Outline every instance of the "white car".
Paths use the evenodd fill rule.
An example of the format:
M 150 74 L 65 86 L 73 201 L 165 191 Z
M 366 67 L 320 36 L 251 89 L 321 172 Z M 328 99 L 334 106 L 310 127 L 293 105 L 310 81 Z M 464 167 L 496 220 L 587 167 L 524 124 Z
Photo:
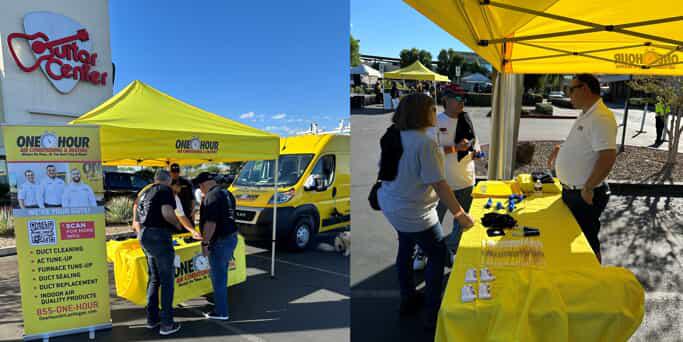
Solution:
M 562 99 L 566 97 L 565 93 L 562 91 L 551 91 L 548 96 L 549 99 Z

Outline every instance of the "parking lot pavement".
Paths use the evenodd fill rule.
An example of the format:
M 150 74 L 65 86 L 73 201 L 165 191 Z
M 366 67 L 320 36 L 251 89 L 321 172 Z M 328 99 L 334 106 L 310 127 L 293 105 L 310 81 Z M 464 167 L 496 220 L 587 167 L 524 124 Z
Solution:
M 275 341 L 348 341 L 350 337 L 350 321 L 349 258 L 333 252 L 321 252 L 313 249 L 300 254 L 277 250 L 276 276 L 273 280 L 270 276 L 270 250 L 258 245 L 247 245 L 247 282 L 229 288 L 230 321 L 206 321 L 201 314 L 210 308 L 209 302 L 202 297 L 185 303 L 174 311 L 176 320 L 182 324 L 180 332 L 168 337 L 162 337 L 156 332 L 145 328 L 145 309 L 116 297 L 112 273 L 110 270 L 111 306 L 113 329 L 96 333 L 97 341 L 154 341 L 158 340 L 193 341 L 245 341 L 252 342 Z M 22 334 L 21 300 L 15 256 L 0 257 L 0 341 L 20 341 Z M 89 341 L 87 333 L 54 338 L 50 341 Z M 329 237 L 322 233 L 318 241 L 329 241 Z
M 395 232 L 381 213 L 370 209 L 367 200 L 369 190 L 376 177 L 379 154 L 379 138 L 389 124 L 390 114 L 353 115 L 352 164 L 353 178 L 351 203 L 354 223 L 351 268 L 351 320 L 353 341 L 425 341 L 430 339 L 431 335 L 422 331 L 419 318 L 398 318 L 398 308 L 400 299 L 396 272 L 394 264 L 398 244 Z M 634 272 L 646 291 L 645 316 L 640 327 L 633 336 L 632 341 L 681 341 L 680 332 L 683 325 L 683 240 L 683 199 L 662 197 L 637 197 L 613 196 L 602 218 L 603 224 L 600 237 L 603 242 L 602 250 L 605 264 L 625 267 Z M 571 120 L 554 120 L 524 119 L 520 128 L 520 136 L 535 140 L 558 140 L 557 136 L 566 135 L 564 122 L 571 124 Z M 482 136 L 487 133 L 479 128 L 487 121 L 485 109 L 476 109 L 473 115 L 474 124 Z M 452 225 L 447 217 L 443 232 L 451 232 Z M 483 143 L 488 143 L 488 135 L 482 137 Z

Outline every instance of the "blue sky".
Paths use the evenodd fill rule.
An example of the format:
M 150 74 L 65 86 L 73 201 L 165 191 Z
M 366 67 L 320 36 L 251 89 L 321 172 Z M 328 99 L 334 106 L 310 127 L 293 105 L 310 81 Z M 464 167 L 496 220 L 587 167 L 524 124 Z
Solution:
M 323 8 L 320 1 L 307 0 L 293 1 L 168 1 L 143 1 L 118 0 L 110 2 L 111 39 L 112 55 L 116 67 L 115 94 L 136 78 L 170 95 L 204 109 L 282 135 L 288 135 L 308 128 L 312 119 L 327 130 L 336 127 L 339 120 L 349 118 L 348 74 L 349 66 L 349 0 L 325 1 Z
M 401 0 L 377 0 L 367 1 L 351 0 L 351 32 L 355 39 L 360 39 L 360 48 L 361 54 L 375 55 L 398 58 L 401 50 L 414 47 L 429 51 L 435 60 L 441 49 L 452 48 L 459 51 L 472 51 Z

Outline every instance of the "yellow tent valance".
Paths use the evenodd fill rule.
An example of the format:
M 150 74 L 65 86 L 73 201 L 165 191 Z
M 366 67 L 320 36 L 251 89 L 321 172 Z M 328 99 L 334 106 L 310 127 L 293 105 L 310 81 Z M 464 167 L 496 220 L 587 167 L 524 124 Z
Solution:
M 384 79 L 418 80 L 429 81 L 448 82 L 450 81 L 447 76 L 444 76 L 434 72 L 425 67 L 420 61 L 415 61 L 414 63 L 404 68 L 399 69 L 389 72 L 384 72 Z
M 578 73 L 676 75 L 683 75 L 683 2 L 676 0 L 654 0 L 650 1 L 628 0 L 454 0 L 404 0 L 411 6 L 471 49 L 497 69 L 509 73 Z
M 166 166 L 170 163 L 189 164 L 198 164 L 208 162 L 224 162 L 250 160 L 275 160 L 279 154 L 279 137 L 275 135 L 203 110 L 176 99 L 153 88 L 139 81 L 134 81 L 112 98 L 70 123 L 73 124 L 100 125 L 101 148 L 103 163 L 107 165 L 123 165 Z

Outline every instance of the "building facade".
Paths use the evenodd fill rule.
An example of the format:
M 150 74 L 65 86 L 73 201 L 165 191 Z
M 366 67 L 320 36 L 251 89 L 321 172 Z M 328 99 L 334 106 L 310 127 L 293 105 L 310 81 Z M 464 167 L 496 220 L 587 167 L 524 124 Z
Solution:
M 64 124 L 97 106 L 112 96 L 114 79 L 110 41 L 109 0 L 21 0 L 23 1 L 4 1 L 0 15 L 0 122 L 4 124 Z M 4 157 L 5 151 L 0 138 L 0 155 Z

